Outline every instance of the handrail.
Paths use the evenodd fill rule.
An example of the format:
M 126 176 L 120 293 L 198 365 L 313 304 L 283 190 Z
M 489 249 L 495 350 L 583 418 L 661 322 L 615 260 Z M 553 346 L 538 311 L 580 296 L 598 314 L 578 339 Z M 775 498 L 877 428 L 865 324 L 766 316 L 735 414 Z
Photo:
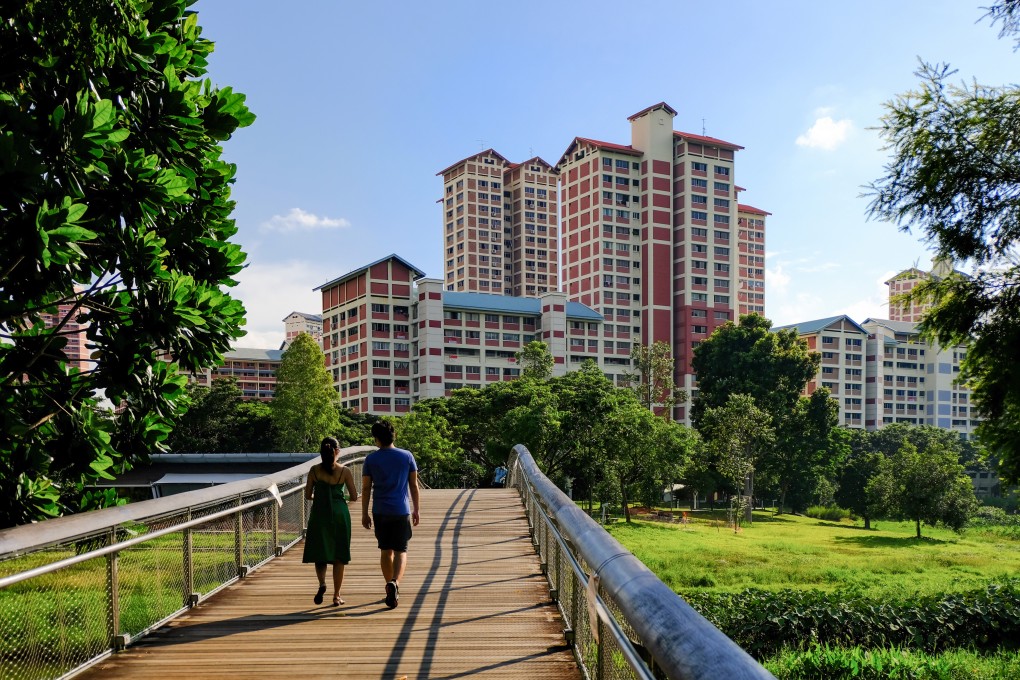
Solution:
M 144 636 L 298 544 L 304 534 L 308 503 L 303 494 L 305 474 L 320 458 L 306 453 L 307 460 L 277 473 L 147 501 L 13 528 L 0 533 L 0 630 L 24 629 L 25 636 L 0 638 L 0 655 L 12 677 L 70 677 Z M 360 446 L 341 449 L 340 462 L 357 467 L 374 447 Z M 75 616 L 51 618 L 47 612 L 52 608 L 74 611 Z M 139 584 L 159 583 L 150 593 L 139 594 Z M 33 606 L 14 606 L 27 601 Z
M 704 680 L 709 678 L 748 679 L 774 678 L 748 654 L 690 606 L 584 512 L 543 474 L 527 448 L 519 444 L 512 449 L 517 458 L 511 462 L 512 480 L 526 482 L 554 532 L 561 534 L 578 560 L 592 567 L 592 576 L 598 576 L 599 591 L 613 602 L 650 657 L 653 665 L 672 680 Z M 520 484 L 522 497 L 526 490 Z
M 56 518 L 37 523 L 17 526 L 0 531 L 0 560 L 104 532 L 111 526 L 136 522 L 236 499 L 240 495 L 256 491 L 264 491 L 274 484 L 279 485 L 304 476 L 309 468 L 319 460 L 317 454 L 309 453 L 307 461 L 275 473 L 168 496 L 90 512 Z M 340 462 L 349 462 L 361 455 L 376 450 L 371 446 L 355 446 L 341 449 Z

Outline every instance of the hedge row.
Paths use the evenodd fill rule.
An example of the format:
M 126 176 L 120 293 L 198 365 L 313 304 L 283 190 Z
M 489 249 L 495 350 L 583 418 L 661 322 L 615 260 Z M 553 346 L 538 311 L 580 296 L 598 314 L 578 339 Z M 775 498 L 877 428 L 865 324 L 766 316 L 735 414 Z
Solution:
M 850 678 L 857 680 L 1014 680 L 1020 676 L 1020 654 L 1013 652 L 985 656 L 960 650 L 931 655 L 924 652 L 896 649 L 866 650 L 856 647 L 846 649 L 824 646 L 801 651 L 789 651 L 765 661 L 764 666 L 779 680 L 808 680 Z
M 750 589 L 735 593 L 698 593 L 684 596 L 690 604 L 734 641 L 759 660 L 772 656 L 785 649 L 806 649 L 816 646 L 911 649 L 930 652 L 961 648 L 988 651 L 1020 648 L 1020 578 L 969 592 L 922 597 L 911 600 L 878 602 L 862 596 L 836 592 L 782 590 L 772 591 Z

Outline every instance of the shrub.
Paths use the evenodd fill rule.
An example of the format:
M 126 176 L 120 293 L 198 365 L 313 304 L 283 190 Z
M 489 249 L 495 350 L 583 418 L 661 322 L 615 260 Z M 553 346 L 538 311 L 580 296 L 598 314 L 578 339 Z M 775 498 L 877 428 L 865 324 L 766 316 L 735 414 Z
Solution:
M 809 517 L 829 521 L 840 521 L 850 519 L 851 514 L 849 510 L 833 505 L 824 506 L 820 505 L 815 505 L 808 508 L 805 514 Z
M 1003 584 L 993 584 L 976 591 L 898 601 L 876 601 L 848 592 L 797 591 L 793 590 L 771 591 L 749 589 L 736 593 L 696 593 L 685 597 L 690 604 L 739 645 L 759 660 L 774 655 L 784 648 L 806 649 L 813 645 L 860 645 L 866 648 L 898 647 L 929 652 L 961 648 L 972 648 L 982 651 L 1017 648 L 1020 644 L 1020 580 L 1015 579 Z
M 763 665 L 780 680 L 813 680 L 817 678 L 858 678 L 862 680 L 951 680 L 977 678 L 985 680 L 1009 680 L 1017 677 L 1020 672 L 1020 655 L 1013 653 L 989 656 L 983 656 L 967 651 L 934 655 L 902 649 L 885 649 L 865 650 L 860 647 L 842 648 L 826 646 L 815 646 L 805 651 L 787 651 L 766 661 Z

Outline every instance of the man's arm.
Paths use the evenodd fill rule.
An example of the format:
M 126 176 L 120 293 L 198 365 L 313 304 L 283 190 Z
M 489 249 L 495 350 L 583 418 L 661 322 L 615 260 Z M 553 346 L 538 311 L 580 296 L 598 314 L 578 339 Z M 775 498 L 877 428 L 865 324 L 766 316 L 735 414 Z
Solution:
M 362 503 L 362 525 L 367 529 L 372 529 L 372 520 L 370 514 L 370 503 L 372 492 L 372 478 L 367 475 L 363 475 L 362 482 L 362 493 L 361 497 Z
M 410 471 L 408 478 L 408 482 L 410 494 L 412 502 L 412 522 L 413 526 L 418 526 L 420 519 L 420 496 L 418 484 L 418 476 L 417 471 Z

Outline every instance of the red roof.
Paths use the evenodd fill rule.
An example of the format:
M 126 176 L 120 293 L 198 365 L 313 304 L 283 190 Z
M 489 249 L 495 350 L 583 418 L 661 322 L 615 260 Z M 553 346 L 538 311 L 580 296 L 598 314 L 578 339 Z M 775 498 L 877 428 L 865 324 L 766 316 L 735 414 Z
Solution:
M 438 175 L 442 175 L 457 166 L 465 162 L 490 154 L 495 156 L 508 165 L 509 161 L 497 152 L 496 152 L 491 148 L 473 155 L 456 162 L 436 173 Z
M 643 152 L 632 147 L 581 137 L 575 137 L 573 141 L 568 146 L 557 163 L 556 168 L 560 165 L 572 150 L 580 143 L 591 145 L 599 148 L 628 154 L 636 156 L 642 156 Z
M 656 104 L 646 108 L 627 118 L 632 121 L 657 108 L 662 108 L 673 116 L 677 116 L 677 111 L 664 102 L 660 102 Z
M 675 131 L 674 135 L 683 139 L 721 147 L 734 150 L 742 150 L 744 147 L 717 138 L 679 131 Z
M 551 165 L 539 156 L 536 156 L 531 158 L 520 163 L 511 163 L 507 169 L 515 169 L 521 166 L 529 164 L 534 164 L 536 163 L 545 166 L 548 170 L 553 171 L 554 169 Z
M 742 204 L 738 203 L 737 207 L 739 212 L 743 212 L 752 214 L 765 215 L 769 215 L 773 214 L 766 211 L 746 204 Z

